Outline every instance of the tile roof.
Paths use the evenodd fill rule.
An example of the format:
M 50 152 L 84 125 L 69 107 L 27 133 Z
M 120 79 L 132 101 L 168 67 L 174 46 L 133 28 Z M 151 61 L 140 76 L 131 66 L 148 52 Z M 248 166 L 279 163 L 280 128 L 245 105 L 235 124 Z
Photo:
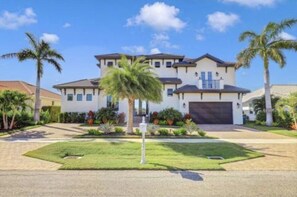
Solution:
M 247 89 L 242 88 L 234 86 L 228 85 L 224 85 L 224 89 L 197 89 L 199 88 L 195 85 L 185 85 L 175 90 L 175 93 L 247 93 L 251 92 Z
M 144 55 L 146 54 L 140 55 L 132 55 L 120 53 L 113 53 L 109 54 L 95 55 L 95 57 L 97 60 L 104 59 L 109 59 L 107 58 L 114 59 L 120 59 L 122 55 L 125 55 L 128 59 L 135 58 L 142 56 L 147 58 L 148 59 L 166 59 L 171 59 L 169 58 L 176 59 L 184 59 L 184 56 L 182 55 L 170 54 L 162 53 L 152 54 Z
M 160 81 L 164 84 L 182 84 L 182 80 L 178 78 L 159 78 Z
M 35 93 L 36 86 L 33 85 L 23 81 L 0 81 L 0 91 L 3 90 L 15 90 L 24 93 L 28 95 L 34 95 Z M 60 95 L 58 94 L 45 89 L 41 88 L 41 97 L 44 97 L 56 99 L 60 99 Z
M 95 78 L 93 79 L 85 79 L 69 82 L 61 84 L 54 85 L 53 87 L 58 89 L 65 88 L 99 88 L 99 82 L 100 78 Z

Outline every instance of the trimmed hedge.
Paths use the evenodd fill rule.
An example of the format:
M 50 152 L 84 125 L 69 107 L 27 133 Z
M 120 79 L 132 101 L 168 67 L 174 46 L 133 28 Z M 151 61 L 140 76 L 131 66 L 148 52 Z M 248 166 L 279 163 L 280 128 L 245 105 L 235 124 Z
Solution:
M 50 116 L 50 118 L 49 122 L 59 122 L 59 116 L 61 109 L 61 107 L 59 106 L 43 106 L 42 109 L 43 113 L 44 112 L 48 111 Z
M 59 117 L 60 121 L 60 123 L 84 123 L 86 118 L 86 113 L 69 112 L 63 112 L 65 113 L 60 113 Z

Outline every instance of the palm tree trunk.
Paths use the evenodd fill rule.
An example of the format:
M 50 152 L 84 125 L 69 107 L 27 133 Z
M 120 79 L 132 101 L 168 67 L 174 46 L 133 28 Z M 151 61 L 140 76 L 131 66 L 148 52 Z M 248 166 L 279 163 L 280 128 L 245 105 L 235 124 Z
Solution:
M 264 80 L 265 96 L 265 100 L 266 116 L 266 125 L 268 126 L 272 126 L 273 121 L 272 114 L 272 107 L 271 100 L 270 83 L 270 76 L 268 66 L 268 62 L 266 66 L 265 64 L 264 73 Z
M 133 133 L 133 108 L 134 100 L 130 98 L 128 100 L 128 114 L 127 129 L 127 133 L 131 133 L 129 134 Z
M 34 115 L 34 121 L 36 122 L 40 121 L 40 78 L 39 69 L 36 70 L 38 70 L 37 73 L 36 87 L 35 96 L 35 100 Z

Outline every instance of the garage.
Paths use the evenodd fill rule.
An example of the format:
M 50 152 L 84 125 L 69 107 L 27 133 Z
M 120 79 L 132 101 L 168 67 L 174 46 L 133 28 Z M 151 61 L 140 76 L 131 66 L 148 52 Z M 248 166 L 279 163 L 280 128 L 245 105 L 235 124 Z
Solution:
M 192 118 L 193 121 L 198 124 L 233 124 L 233 117 L 232 102 L 190 102 L 189 105 L 189 113 L 191 114 Z

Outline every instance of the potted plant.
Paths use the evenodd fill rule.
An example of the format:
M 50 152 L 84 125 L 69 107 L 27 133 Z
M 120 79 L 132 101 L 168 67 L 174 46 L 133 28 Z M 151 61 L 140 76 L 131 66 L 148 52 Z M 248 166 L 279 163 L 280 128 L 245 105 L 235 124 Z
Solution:
M 158 112 L 154 111 L 156 112 L 153 112 L 152 116 L 153 122 L 153 124 L 158 125 L 159 121 L 158 116 Z
M 160 114 L 158 116 L 162 119 L 167 121 L 168 125 L 173 125 L 174 121 L 178 121 L 182 119 L 182 114 L 178 111 L 173 108 L 168 108 L 163 110 L 162 111 L 158 113 Z
M 90 125 L 93 125 L 94 121 L 94 115 L 95 115 L 93 111 L 89 111 L 87 115 L 88 115 L 87 119 L 87 123 Z

